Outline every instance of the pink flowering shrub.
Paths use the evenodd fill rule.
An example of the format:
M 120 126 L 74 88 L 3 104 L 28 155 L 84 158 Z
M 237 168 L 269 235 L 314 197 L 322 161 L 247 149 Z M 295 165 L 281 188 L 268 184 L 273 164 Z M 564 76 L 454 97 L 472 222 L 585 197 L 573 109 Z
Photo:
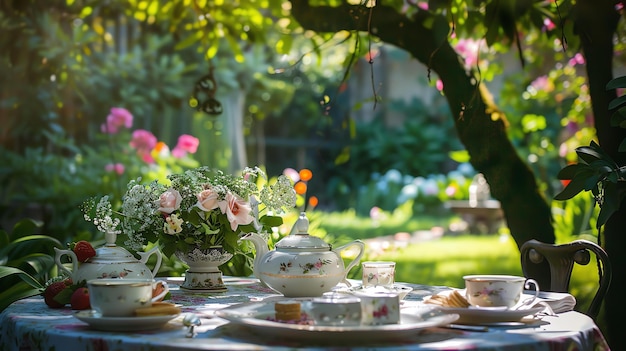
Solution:
M 121 175 L 124 173 L 125 169 L 124 165 L 120 163 L 110 163 L 105 166 L 105 170 L 108 172 L 113 172 L 119 175 Z
M 197 153 L 200 139 L 188 134 L 184 134 L 179 137 L 177 144 L 171 152 L 167 144 L 159 140 L 151 131 L 143 129 L 131 130 L 133 123 L 133 114 L 128 110 L 121 107 L 112 107 L 105 121 L 100 127 L 101 132 L 107 136 L 108 142 L 108 148 L 102 153 L 110 161 L 104 165 L 104 170 L 119 177 L 125 174 L 127 179 L 139 177 L 147 178 L 147 174 L 163 176 L 181 170 L 181 165 L 177 165 L 177 160 L 186 158 L 185 167 L 194 167 L 198 165 L 187 156 Z
M 110 112 L 106 119 L 105 123 L 101 125 L 101 132 L 109 134 L 117 134 L 122 127 L 129 129 L 132 127 L 133 117 L 131 113 L 127 109 L 116 107 L 110 108 Z
M 179 137 L 178 142 L 174 149 L 172 151 L 172 156 L 177 158 L 181 158 L 185 157 L 189 153 L 193 154 L 197 151 L 199 144 L 199 139 L 187 134 L 184 134 Z
M 482 40 L 466 39 L 460 39 L 455 47 L 456 51 L 464 58 L 465 66 L 466 68 L 470 68 L 477 65 L 479 62 L 480 53 L 481 49 L 486 47 L 486 43 Z
M 141 129 L 133 131 L 131 140 L 129 145 L 135 149 L 137 153 L 143 161 L 149 164 L 154 163 L 154 159 L 151 154 L 152 150 L 157 146 L 157 138 L 151 132 Z

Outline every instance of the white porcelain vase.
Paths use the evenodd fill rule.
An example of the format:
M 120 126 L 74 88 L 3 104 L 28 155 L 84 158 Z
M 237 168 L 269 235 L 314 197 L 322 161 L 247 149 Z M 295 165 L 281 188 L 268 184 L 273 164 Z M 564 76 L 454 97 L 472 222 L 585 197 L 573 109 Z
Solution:
M 213 246 L 206 249 L 196 247 L 191 250 L 186 252 L 176 251 L 175 254 L 182 262 L 189 266 L 185 273 L 185 279 L 180 289 L 195 292 L 223 292 L 227 290 L 226 286 L 224 285 L 222 272 L 220 271 L 219 266 L 229 261 L 234 255 L 224 250 L 222 246 Z

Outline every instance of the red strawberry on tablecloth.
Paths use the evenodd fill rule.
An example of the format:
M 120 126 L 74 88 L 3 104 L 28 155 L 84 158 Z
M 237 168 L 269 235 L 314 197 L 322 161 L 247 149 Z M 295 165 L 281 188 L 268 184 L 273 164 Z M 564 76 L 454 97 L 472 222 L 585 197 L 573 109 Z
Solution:
M 89 291 L 86 287 L 80 287 L 74 291 L 72 295 L 70 300 L 71 308 L 75 310 L 84 310 L 90 308 Z
M 44 300 L 47 305 L 52 308 L 59 308 L 64 307 L 66 303 L 63 299 L 59 299 L 65 294 L 60 294 L 67 290 L 71 290 L 72 283 L 72 279 L 66 278 L 68 279 L 52 281 L 47 284 L 45 289 L 43 293 Z
M 86 262 L 90 258 L 96 256 L 96 252 L 92 245 L 88 241 L 82 240 L 71 245 L 71 248 L 76 255 L 79 262 Z

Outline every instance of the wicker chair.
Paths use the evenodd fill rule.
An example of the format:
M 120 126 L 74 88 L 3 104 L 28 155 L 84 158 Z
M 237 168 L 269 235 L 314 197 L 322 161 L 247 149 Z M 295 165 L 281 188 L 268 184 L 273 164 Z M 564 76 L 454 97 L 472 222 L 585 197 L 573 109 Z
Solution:
M 599 286 L 591 303 L 585 313 L 595 319 L 599 313 L 602 302 L 610 284 L 612 271 L 608 256 L 604 249 L 598 245 L 588 240 L 576 240 L 566 244 L 558 245 L 543 243 L 536 240 L 529 240 L 523 244 L 520 250 L 522 270 L 525 277 L 535 279 L 542 290 L 557 292 L 568 292 L 569 285 L 574 263 L 585 265 L 589 264 L 591 260 L 590 251 L 594 253 L 598 263 Z

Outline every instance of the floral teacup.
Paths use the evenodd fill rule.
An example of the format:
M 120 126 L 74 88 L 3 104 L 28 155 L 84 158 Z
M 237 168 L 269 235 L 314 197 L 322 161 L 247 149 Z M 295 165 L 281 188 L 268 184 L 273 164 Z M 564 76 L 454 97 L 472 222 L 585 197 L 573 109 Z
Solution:
M 163 281 L 132 279 L 95 279 L 87 281 L 90 298 L 90 302 L 92 309 L 106 317 L 130 317 L 135 315 L 135 310 L 139 308 L 150 307 L 152 303 L 161 300 L 169 291 L 167 284 Z M 158 288 L 160 292 L 155 297 L 153 292 L 160 284 L 162 288 Z
M 465 281 L 466 293 L 466 297 L 468 301 L 472 306 L 481 307 L 502 307 L 511 308 L 518 304 L 521 298 L 524 288 L 529 289 L 532 283 L 535 292 L 534 296 L 527 301 L 523 301 L 523 305 L 529 305 L 533 303 L 539 292 L 539 287 L 536 281 L 524 277 L 507 275 L 469 275 L 463 277 Z
M 374 287 L 378 286 L 389 287 L 393 287 L 395 280 L 395 262 L 391 261 L 368 261 L 362 263 L 362 283 L 363 287 Z

